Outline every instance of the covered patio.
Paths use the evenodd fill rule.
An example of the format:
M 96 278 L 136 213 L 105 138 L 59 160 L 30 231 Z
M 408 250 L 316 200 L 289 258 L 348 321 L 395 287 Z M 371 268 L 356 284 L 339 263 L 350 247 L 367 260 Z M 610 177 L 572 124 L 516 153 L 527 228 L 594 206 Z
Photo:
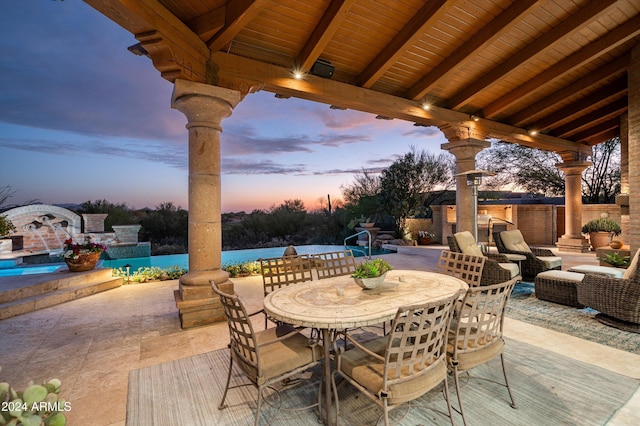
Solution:
M 140 43 L 129 47 L 133 53 L 149 57 L 162 77 L 175 84 L 171 106 L 186 114 L 189 143 L 189 273 L 181 279 L 176 301 L 184 328 L 222 319 L 208 282 L 232 285 L 221 268 L 220 176 L 220 139 L 224 120 L 244 98 L 259 90 L 272 92 L 279 99 L 297 97 L 323 103 L 334 109 L 353 109 L 375 114 L 376 118 L 407 120 L 418 126 L 437 126 L 449 141 L 440 147 L 456 156 L 458 174 L 475 169 L 475 156 L 494 139 L 557 152 L 564 161 L 557 166 L 566 174 L 565 232 L 556 243 L 561 251 L 587 252 L 589 244 L 581 234 L 581 174 L 590 164 L 591 146 L 619 136 L 622 143 L 622 193 L 618 200 L 623 210 L 623 238 L 634 250 L 640 247 L 640 195 L 630 193 L 630 184 L 640 176 L 640 46 L 640 6 L 634 0 L 468 1 L 454 0 L 389 2 L 370 0 L 257 0 L 253 1 L 217 0 L 84 0 L 89 4 L 133 34 Z M 473 228 L 472 190 L 461 176 L 456 185 L 456 222 L 460 231 Z
M 255 402 L 253 391 L 233 391 L 233 401 L 245 398 L 228 412 L 217 411 L 219 384 L 226 377 L 226 348 L 229 341 L 228 327 L 225 322 L 182 331 L 175 309 L 173 294 L 176 280 L 125 286 L 103 293 L 0 321 L 0 340 L 2 348 L 2 379 L 20 388 L 30 379 L 40 382 L 56 377 L 62 381 L 62 397 L 71 402 L 71 410 L 67 412 L 68 424 L 89 424 L 97 426 L 116 426 L 146 424 L 133 421 L 155 413 L 155 424 L 171 424 L 170 419 L 181 410 L 189 410 L 185 403 L 195 404 L 192 408 L 206 414 L 208 420 L 199 421 L 197 416 L 185 418 L 183 424 L 216 424 L 215 419 L 241 412 L 244 416 L 235 420 L 239 425 L 252 421 Z M 506 346 L 535 348 L 536 356 L 529 354 L 530 361 L 520 363 L 515 353 L 506 355 L 509 363 L 511 385 L 520 409 L 513 411 L 503 399 L 493 401 L 506 415 L 518 417 L 518 422 L 509 424 L 553 424 L 554 417 L 544 420 L 527 417 L 533 407 L 527 407 L 531 395 L 543 392 L 554 399 L 554 404 L 567 408 L 561 415 L 565 424 L 585 424 L 617 426 L 637 425 L 640 420 L 640 334 L 624 332 L 602 325 L 590 315 L 584 326 L 603 327 L 603 333 L 620 333 L 636 351 L 623 350 L 520 320 L 508 312 L 505 324 Z M 628 386 L 624 399 L 605 403 L 609 408 L 607 421 L 602 421 L 602 400 L 597 392 L 581 387 L 574 391 L 588 396 L 581 403 L 595 408 L 582 410 L 563 397 L 566 391 L 551 384 L 541 388 L 542 378 L 553 374 L 555 360 L 607 379 L 617 378 Z M 185 386 L 183 372 L 172 376 L 171 371 L 202 356 L 213 356 L 214 352 L 225 360 L 221 368 L 206 372 L 199 380 L 213 388 L 199 396 L 205 399 L 206 405 L 169 386 L 173 379 Z M 414 247 L 414 254 L 390 254 L 383 256 L 398 269 L 434 270 L 442 246 Z M 233 279 L 237 290 L 251 311 L 262 306 L 263 291 L 261 276 Z M 127 402 L 150 395 L 148 389 L 138 394 L 145 381 L 132 381 L 135 377 L 166 381 L 152 389 L 159 405 L 143 404 L 127 407 Z M 560 253 L 567 267 L 595 261 L 591 254 Z M 471 424 L 495 424 L 494 417 L 486 417 L 486 423 L 470 418 Z M 492 405 L 479 404 L 479 413 L 492 413 Z M 256 317 L 255 327 L 264 327 L 263 317 Z M 555 305 L 566 312 L 578 312 L 575 308 Z M 444 416 L 432 424 L 450 424 Z M 435 392 L 434 400 L 442 403 L 441 393 Z M 574 380 L 577 370 L 569 370 L 569 379 Z M 495 392 L 498 397 L 506 397 L 499 387 Z M 157 376 L 148 376 L 156 370 L 164 373 Z M 312 419 L 316 414 L 308 410 L 307 415 Z M 551 316 L 550 323 L 560 319 L 556 316 Z M 518 377 L 525 372 L 532 377 Z M 540 371 L 534 375 L 533 365 Z M 414 408 L 411 413 L 423 412 Z

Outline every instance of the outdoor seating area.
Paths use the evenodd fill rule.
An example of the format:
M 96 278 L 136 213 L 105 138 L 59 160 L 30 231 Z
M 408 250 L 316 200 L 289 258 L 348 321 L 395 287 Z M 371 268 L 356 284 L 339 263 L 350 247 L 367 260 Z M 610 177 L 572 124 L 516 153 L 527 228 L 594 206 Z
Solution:
M 28 380 L 43 381 L 56 376 L 62 380 L 63 397 L 72 402 L 73 409 L 66 414 L 72 424 L 92 423 L 101 425 L 174 424 L 187 409 L 193 421 L 184 424 L 246 424 L 255 422 L 257 394 L 248 387 L 228 390 L 224 410 L 218 410 L 229 372 L 230 352 L 228 348 L 230 333 L 226 322 L 182 331 L 171 303 L 171 295 L 175 282 L 123 286 L 119 289 L 0 322 L 0 340 L 11 338 L 11 346 L 4 340 L 3 379 L 19 386 Z M 498 360 L 474 368 L 471 381 L 460 389 L 468 424 L 493 424 L 485 414 L 491 411 L 512 424 L 524 424 L 545 417 L 537 408 L 542 400 L 549 416 L 558 416 L 568 424 L 589 418 L 585 424 L 631 425 L 637 423 L 640 404 L 640 335 L 627 332 L 625 340 L 637 343 L 638 351 L 620 350 L 514 319 L 507 314 L 503 322 L 505 364 L 516 410 L 504 387 L 475 380 L 475 376 L 493 378 L 500 384 Z M 266 389 L 259 415 L 259 424 L 317 424 L 319 410 L 283 411 L 277 406 L 300 407 L 316 404 L 324 367 L 322 363 L 308 369 L 304 380 L 278 392 L 278 397 Z M 422 396 L 389 412 L 389 423 L 405 424 L 450 424 L 441 384 Z M 384 413 L 367 398 L 356 398 L 359 390 L 347 384 L 337 386 L 340 424 L 372 424 Z M 444 246 L 413 247 L 418 254 L 392 254 L 384 256 L 394 267 L 395 277 L 410 281 L 405 271 L 436 271 Z M 262 279 L 256 276 L 234 279 L 235 290 L 249 314 L 263 308 L 264 292 Z M 376 325 L 381 318 L 368 317 L 367 324 L 349 333 L 358 343 L 385 337 Z M 331 294 L 321 289 L 349 278 L 343 276 L 285 286 L 281 289 L 315 287 L 316 301 Z M 562 254 L 565 267 L 596 262 L 593 254 Z M 234 360 L 231 386 L 252 382 Z M 96 408 L 95 391 L 107 386 L 111 389 Z M 263 315 L 254 315 L 250 321 L 257 331 L 263 329 Z M 449 393 L 454 402 L 457 397 L 454 381 L 449 380 Z M 50 339 L 54 334 L 68 342 L 61 347 Z M 601 405 L 601 392 L 617 396 Z M 566 394 L 558 382 L 571 383 L 572 391 Z M 454 410 L 455 423 L 462 423 L 461 415 Z M 577 411 L 561 409 L 567 404 L 578 407 Z M 320 340 L 316 350 L 325 351 Z M 616 328 L 605 327 L 600 335 Z M 352 291 L 344 287 L 345 296 Z M 319 315 L 316 308 L 309 314 Z M 452 405 L 458 411 L 459 402 Z

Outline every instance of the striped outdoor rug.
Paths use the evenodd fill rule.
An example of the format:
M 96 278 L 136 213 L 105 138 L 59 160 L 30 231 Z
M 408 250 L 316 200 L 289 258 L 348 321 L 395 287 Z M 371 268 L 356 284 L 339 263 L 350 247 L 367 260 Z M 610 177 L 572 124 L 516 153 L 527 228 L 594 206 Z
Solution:
M 472 379 L 462 390 L 467 418 L 471 425 L 511 426 L 518 425 L 605 425 L 609 419 L 631 396 L 638 387 L 640 382 L 524 343 L 508 339 L 505 354 L 510 382 L 519 409 L 509 407 L 506 388 L 483 380 Z M 131 371 L 130 371 L 127 411 L 127 426 L 150 425 L 158 426 L 193 425 L 253 425 L 256 389 L 251 386 L 231 390 L 227 398 L 228 407 L 222 411 L 217 408 L 223 391 L 228 365 L 228 350 L 224 349 Z M 263 406 L 260 424 L 301 426 L 318 424 L 317 408 L 300 411 L 287 411 L 278 408 L 301 407 L 315 402 L 320 372 L 318 368 L 309 379 L 297 386 L 267 397 L 268 403 Z M 440 387 L 407 406 L 391 411 L 392 423 L 402 425 L 447 425 L 446 405 Z M 339 389 L 340 407 L 340 425 L 375 425 L 382 411 L 365 397 L 347 384 Z M 496 359 L 487 365 L 475 368 L 473 376 L 501 379 L 500 360 Z M 239 373 L 231 379 L 237 383 L 243 378 Z M 452 399 L 456 406 L 456 397 L 451 379 Z M 462 418 L 455 413 L 456 423 L 462 424 Z
M 597 312 L 589 308 L 580 309 L 538 299 L 535 295 L 533 282 L 520 282 L 515 286 L 507 305 L 506 316 L 535 325 L 633 353 L 640 354 L 640 334 L 621 330 L 604 324 L 595 319 Z

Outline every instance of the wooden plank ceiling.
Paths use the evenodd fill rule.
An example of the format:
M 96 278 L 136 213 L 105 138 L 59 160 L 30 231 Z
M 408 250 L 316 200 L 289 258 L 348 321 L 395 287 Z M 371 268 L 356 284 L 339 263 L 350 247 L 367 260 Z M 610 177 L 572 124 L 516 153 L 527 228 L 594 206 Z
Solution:
M 494 138 L 568 154 L 565 159 L 580 159 L 593 145 L 619 135 L 621 115 L 627 111 L 628 87 L 627 73 L 633 48 L 640 40 L 640 0 L 303 0 L 84 0 L 136 36 L 162 76 L 170 81 L 181 78 L 247 91 L 268 90 L 280 97 L 301 97 L 340 108 L 363 110 L 385 118 L 409 120 L 421 125 L 447 126 L 468 130 L 469 137 Z M 330 78 L 314 75 L 313 66 L 320 59 L 335 68 Z M 303 72 L 303 77 L 297 81 L 292 73 Z

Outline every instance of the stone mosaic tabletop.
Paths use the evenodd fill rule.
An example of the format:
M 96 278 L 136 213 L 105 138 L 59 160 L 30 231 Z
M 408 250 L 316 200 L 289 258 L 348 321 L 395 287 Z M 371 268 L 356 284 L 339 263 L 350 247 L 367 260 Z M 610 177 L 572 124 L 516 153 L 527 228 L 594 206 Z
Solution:
M 467 284 L 462 280 L 439 273 L 408 270 L 393 270 L 388 272 L 384 283 L 373 289 L 361 289 L 350 276 L 344 276 L 290 285 L 270 293 L 264 300 L 264 309 L 271 318 L 297 326 L 336 329 L 350 328 L 376 324 L 393 319 L 399 307 L 434 301 L 468 288 Z

